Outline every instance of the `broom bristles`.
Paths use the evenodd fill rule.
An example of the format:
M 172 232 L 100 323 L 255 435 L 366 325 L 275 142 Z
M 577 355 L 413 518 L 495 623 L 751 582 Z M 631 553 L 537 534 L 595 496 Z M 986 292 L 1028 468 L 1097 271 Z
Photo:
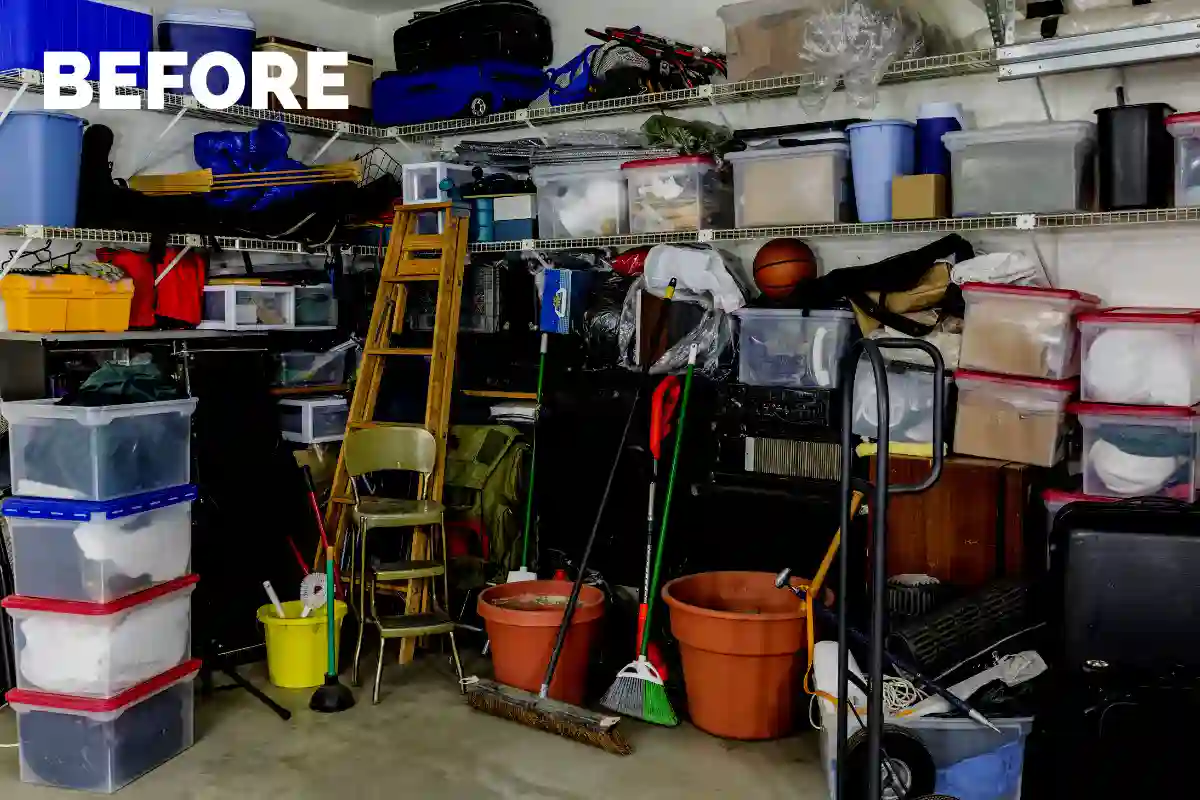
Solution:
M 616 755 L 630 755 L 634 750 L 615 727 L 620 718 L 603 717 L 555 700 L 542 700 L 535 695 L 488 681 L 475 679 L 475 683 L 466 683 L 466 700 L 474 708 L 494 716 L 512 721 L 599 748 Z
M 622 715 L 634 717 L 650 723 L 670 727 L 678 726 L 679 722 L 662 683 L 635 675 L 623 674 L 618 676 L 601 701 L 602 706 Z

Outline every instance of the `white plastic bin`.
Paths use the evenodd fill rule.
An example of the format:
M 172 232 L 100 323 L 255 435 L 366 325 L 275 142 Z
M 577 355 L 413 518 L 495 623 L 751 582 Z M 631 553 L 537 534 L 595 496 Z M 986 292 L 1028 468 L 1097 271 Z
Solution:
M 807 311 L 786 309 L 758 309 L 744 308 L 734 313 L 740 319 L 739 350 L 739 382 L 750 385 L 801 388 L 836 388 L 839 382 L 839 363 L 850 342 L 855 323 L 854 312 L 834 310 Z
M 726 156 L 733 168 L 736 226 L 743 227 L 842 222 L 854 221 L 854 211 L 849 164 L 849 147 L 845 135 L 841 134 L 842 142 L 830 141 L 802 146 L 751 150 L 730 153 Z
M 895 443 L 927 444 L 933 442 L 934 402 L 934 375 L 931 368 L 890 360 L 886 365 L 890 412 L 889 441 Z M 856 436 L 878 439 L 878 402 L 874 373 L 868 361 L 861 359 L 857 367 L 854 386 L 852 431 Z
M 191 642 L 191 596 L 199 577 L 192 574 L 106 604 L 11 596 L 0 602 L 13 621 L 18 688 L 93 698 L 111 698 L 190 659 Z
M 1165 124 L 1175 143 L 1175 205 L 1181 207 L 1200 206 L 1200 112 L 1174 114 L 1166 118 Z
M 726 175 L 711 156 L 688 155 L 626 162 L 622 168 L 627 184 L 630 233 L 639 233 L 708 229 L 726 227 L 730 216 L 731 194 Z
M 16 593 L 24 596 L 105 604 L 189 574 L 191 550 L 191 505 L 197 495 L 195 486 L 184 486 L 113 501 L 101 502 L 8 498 L 2 508 L 11 532 Z
M 204 300 L 200 328 L 235 331 L 240 330 L 257 330 L 290 329 L 295 327 L 296 295 L 294 286 L 285 286 L 217 285 L 204 287 Z
M 425 162 L 427 163 L 405 164 L 402 168 L 402 187 L 404 202 L 409 205 L 428 204 L 450 202 L 451 198 L 450 192 L 442 187 L 442 182 L 448 179 L 455 189 L 474 182 L 473 171 L 474 167 L 470 165 L 442 162 Z
M 1052 468 L 1061 459 L 1066 404 L 1077 388 L 1077 381 L 1047 381 L 962 370 L 955 373 L 958 398 L 953 450 L 959 454 Z
M 100 407 L 65 406 L 52 399 L 0 403 L 0 412 L 9 423 L 13 494 L 29 497 L 103 501 L 185 485 L 190 482 L 191 417 L 199 401 L 192 399 Z
M 287 441 L 308 444 L 332 442 L 344 439 L 348 420 L 348 402 L 343 398 L 306 398 L 279 401 L 279 414 L 282 437 Z
M 621 169 L 623 161 L 609 160 L 536 166 L 531 169 L 531 177 L 538 191 L 538 210 L 539 234 L 542 239 L 573 238 L 615 235 L 628 232 L 628 207 L 626 197 L 626 182 Z
M 1080 369 L 1076 316 L 1083 312 L 1094 310 L 1100 302 L 1097 297 L 1070 290 L 978 283 L 966 283 L 962 287 L 966 308 L 960 363 L 963 368 L 1051 380 L 1058 380 L 1078 376 Z
M 107 794 L 111 794 L 190 748 L 194 742 L 194 682 L 202 663 L 193 659 L 107 700 L 86 699 L 17 689 L 8 693 L 7 700 L 17 716 L 21 781 L 30 784 Z
M 1111 497 L 1164 497 L 1191 503 L 1196 501 L 1197 469 L 1197 410 L 1190 408 L 1131 406 L 1090 403 L 1074 403 L 1067 409 L 1077 416 L 1083 432 L 1083 489 L 1086 494 Z
M 938 772 L 934 792 L 955 797 L 970 797 L 976 800 L 1019 800 L 1026 742 L 1033 725 L 1033 718 L 990 718 L 999 730 L 999 734 L 967 718 L 911 717 L 890 718 L 888 722 L 909 730 L 918 737 L 929 751 Z
M 1192 406 L 1200 402 L 1200 309 L 1182 309 L 1117 308 L 1081 315 L 1078 320 L 1083 352 L 1081 396 L 1084 401 L 1133 405 Z
M 951 155 L 951 173 L 953 212 L 956 217 L 1000 213 L 1043 213 L 1087 210 L 1093 206 L 1096 127 L 1091 121 L 1025 123 L 946 133 L 942 140 Z

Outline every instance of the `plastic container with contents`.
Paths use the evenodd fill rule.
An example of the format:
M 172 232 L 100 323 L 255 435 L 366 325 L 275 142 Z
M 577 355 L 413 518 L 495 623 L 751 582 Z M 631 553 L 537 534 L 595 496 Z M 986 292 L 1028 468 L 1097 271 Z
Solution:
M 999 734 L 967 718 L 911 717 L 888 718 L 888 723 L 897 725 L 915 734 L 928 751 L 937 771 L 935 793 L 956 797 L 970 797 L 976 800 L 1020 800 L 1021 788 L 1026 741 L 1033 727 L 1033 718 L 990 718 L 993 724 L 1001 730 Z
M 1197 409 L 1085 403 L 1073 403 L 1068 410 L 1077 416 L 1083 431 L 1083 489 L 1086 494 L 1111 497 L 1165 497 L 1191 503 L 1196 500 L 1197 469 Z
M 1098 122 L 1098 186 L 1099 208 L 1104 211 L 1171 207 L 1173 203 L 1174 144 L 1164 122 L 1175 109 L 1164 103 L 1147 103 L 1132 105 L 1123 105 L 1096 110 Z
M 123 332 L 129 329 L 132 304 L 135 292 L 133 280 L 127 279 L 111 282 L 97 277 L 70 274 L 38 276 L 21 274 L 9 274 L 0 281 L 0 291 L 6 307 L 8 330 L 43 333 L 52 332 Z
M 234 57 L 241 65 L 246 81 L 243 93 L 233 101 L 238 105 L 249 105 L 252 92 L 251 85 L 252 61 L 256 37 L 256 27 L 252 19 L 244 11 L 225 9 L 181 8 L 167 12 L 158 26 L 159 50 L 182 52 L 188 56 L 186 66 L 168 68 L 168 74 L 181 75 L 185 78 L 184 86 L 188 87 L 193 66 L 202 56 L 212 53 L 225 53 Z M 209 70 L 206 84 L 208 91 L 217 96 L 224 96 L 231 89 L 229 74 L 223 69 Z
M 1083 211 L 1091 208 L 1094 195 L 1093 167 L 1096 137 L 1096 124 L 1084 121 L 1027 123 L 948 133 L 942 139 L 951 154 L 951 179 L 954 216 L 970 216 L 1003 213 L 1029 213 Z
M 626 199 L 626 181 L 621 169 L 623 162 L 619 160 L 582 162 L 536 166 L 531 169 L 531 177 L 538 191 L 539 236 L 544 239 L 575 238 L 615 235 L 628 232 L 628 207 Z
M 97 502 L 11 497 L 4 502 L 3 509 L 11 533 L 16 594 L 24 596 L 105 604 L 186 575 L 190 566 L 191 542 L 191 504 L 197 497 L 195 486 L 185 486 L 113 501 Z
M 1070 290 L 968 282 L 962 286 L 966 307 L 960 362 L 962 368 L 1053 380 L 1069 378 L 1079 375 L 1080 363 L 1076 317 L 1081 313 L 1093 310 L 1100 304 L 1098 297 Z
M 862 222 L 891 222 L 892 183 L 895 176 L 912 174 L 915 166 L 915 124 L 906 120 L 884 119 L 850 125 L 846 129 L 850 140 L 852 173 L 858 218 Z
M 93 698 L 111 698 L 190 659 L 191 635 L 191 596 L 199 577 L 190 575 L 105 604 L 10 596 L 0 603 L 13 620 L 18 688 Z
M 890 413 L 889 442 L 926 444 L 933 442 L 934 398 L 934 376 L 932 368 L 890 360 L 886 366 Z M 873 371 L 866 360 L 859 360 L 854 386 L 852 431 L 855 435 L 874 439 L 878 437 L 878 401 Z
M 1166 128 L 1174 140 L 1174 150 L 1175 154 L 1174 205 L 1180 207 L 1200 206 L 1200 111 L 1171 115 L 1165 121 Z
M 806 22 L 814 12 L 798 0 L 750 0 L 719 7 L 716 12 L 723 22 L 726 30 L 726 51 L 728 58 L 728 77 L 730 81 L 758 80 L 805 72 L 807 68 L 800 58 L 798 44 L 804 40 Z
M 201 667 L 200 660 L 190 660 L 110 699 L 89 699 L 18 689 L 9 692 L 6 699 L 17 716 L 21 782 L 96 793 L 111 794 L 190 748 L 194 741 L 194 681 Z
M 626 181 L 629 210 L 630 233 L 645 233 L 725 227 L 728 222 L 731 197 L 727 176 L 710 156 L 691 155 L 631 161 L 624 164 L 622 168 Z
M 204 287 L 204 301 L 200 328 L 223 330 L 258 330 L 289 329 L 295 327 L 296 297 L 295 286 L 216 285 Z
M 43 71 L 45 52 L 80 52 L 88 57 L 91 68 L 87 78 L 94 81 L 100 78 L 100 53 L 114 51 L 137 53 L 140 57 L 140 66 L 121 68 L 121 73 L 135 73 L 137 87 L 147 86 L 147 55 L 153 48 L 153 16 L 146 7 L 140 8 L 123 0 L 5 0 L 0 6 L 0 29 L 5 33 L 0 39 L 0 71 L 23 69 Z
M 0 227 L 14 227 L 24 225 L 41 225 L 57 227 L 74 227 L 76 223 L 80 168 L 82 155 L 84 119 L 66 114 L 40 111 L 16 111 L 11 113 L 0 128 L 0 152 L 21 154 L 20 158 L 12 157 L 0 159 L 0 183 L 8 188 L 0 194 Z M 5 31 L 0 41 L 7 40 L 9 31 Z M 42 70 L 40 61 L 36 70 Z
M 0 403 L 0 412 L 9 424 L 13 494 L 28 497 L 105 501 L 189 484 L 190 468 L 191 418 L 198 401 L 191 399 L 111 406 L 89 407 L 60 405 L 53 399 Z
M 317 352 L 289 351 L 276 355 L 277 370 L 274 385 L 282 387 L 325 386 L 342 384 L 346 380 L 347 368 L 353 364 L 353 351 Z
M 1077 387 L 1077 381 L 1046 381 L 961 370 L 955 374 L 958 396 L 954 449 L 959 454 L 1052 468 L 1061 459 L 1066 405 Z
M 849 163 L 849 147 L 844 134 L 834 134 L 842 141 L 825 141 L 801 146 L 751 150 L 729 153 L 726 157 L 732 165 L 735 197 L 735 220 L 738 227 L 764 226 L 853 221 L 854 213 Z
M 1200 403 L 1200 309 L 1140 308 L 1114 308 L 1082 315 L 1078 319 L 1082 340 L 1081 398 L 1088 402 L 1189 407 Z
M 750 385 L 801 388 L 836 388 L 839 382 L 839 362 L 849 345 L 855 326 L 854 312 L 835 310 L 808 311 L 784 309 L 761 309 L 743 308 L 735 313 L 740 320 L 739 349 L 739 382 Z
M 344 439 L 348 420 L 348 404 L 344 398 L 304 398 L 304 399 L 279 400 L 279 417 L 282 436 L 287 441 L 308 444 L 332 442 Z
M 338 304 L 331 284 L 320 284 L 309 286 L 295 286 L 296 305 L 295 314 L 295 323 L 297 327 L 336 327 L 338 323 Z
M 470 165 L 442 162 L 429 162 L 414 164 L 405 164 L 402 168 L 402 187 L 404 202 L 408 205 L 442 203 L 451 201 L 450 193 L 442 187 L 443 181 L 448 181 L 457 188 L 474 182 L 473 171 L 474 167 Z
M 301 105 L 310 115 L 324 118 L 337 119 L 367 125 L 371 123 L 372 94 L 375 75 L 373 59 L 353 54 L 347 54 L 347 65 L 343 67 L 327 67 L 325 71 L 331 75 L 342 75 L 342 87 L 330 87 L 327 93 L 331 96 L 344 96 L 348 98 L 349 110 L 308 110 L 308 103 L 305 97 L 308 71 L 308 58 L 310 53 L 321 52 L 328 49 L 297 41 L 273 36 L 255 39 L 256 52 L 267 52 L 287 54 L 297 65 L 297 81 L 291 86 Z M 282 110 L 277 101 L 272 95 L 273 109 Z

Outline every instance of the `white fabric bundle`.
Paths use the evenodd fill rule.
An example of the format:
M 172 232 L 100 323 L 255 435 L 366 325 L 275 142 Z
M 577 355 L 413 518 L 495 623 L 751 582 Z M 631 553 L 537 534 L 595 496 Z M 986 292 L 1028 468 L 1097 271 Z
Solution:
M 130 524 L 130 519 L 82 523 L 74 531 L 75 541 L 86 558 L 93 561 L 111 561 L 122 574 L 132 577 L 149 575 L 153 583 L 161 583 L 186 574 L 190 561 L 190 522 L 187 504 L 153 511 L 137 519 L 148 523 L 136 528 L 125 527 Z
M 1172 456 L 1141 456 L 1128 453 L 1111 443 L 1102 439 L 1094 443 L 1089 452 L 1089 465 L 1107 489 L 1114 494 L 1121 496 L 1136 496 L 1153 494 L 1159 491 L 1177 470 L 1181 462 L 1179 458 Z
M 1162 329 L 1123 327 L 1114 327 L 1103 331 L 1095 338 L 1084 358 L 1082 378 L 1088 396 L 1101 401 L 1122 404 L 1188 406 L 1192 404 L 1191 377 L 1193 371 L 1191 355 L 1182 338 Z

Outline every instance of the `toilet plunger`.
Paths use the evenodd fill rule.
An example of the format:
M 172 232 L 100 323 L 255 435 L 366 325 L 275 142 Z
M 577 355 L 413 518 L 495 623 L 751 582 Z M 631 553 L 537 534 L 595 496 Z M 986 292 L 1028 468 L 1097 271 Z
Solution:
M 355 705 L 355 699 L 350 689 L 339 682 L 337 671 L 337 655 L 335 621 L 336 601 L 332 598 L 326 603 L 327 615 L 328 663 L 324 684 L 315 691 L 310 702 L 310 709 L 320 713 L 335 713 L 350 709 Z M 329 587 L 334 585 L 334 573 L 335 551 L 331 545 L 327 550 L 326 569 L 326 576 Z

